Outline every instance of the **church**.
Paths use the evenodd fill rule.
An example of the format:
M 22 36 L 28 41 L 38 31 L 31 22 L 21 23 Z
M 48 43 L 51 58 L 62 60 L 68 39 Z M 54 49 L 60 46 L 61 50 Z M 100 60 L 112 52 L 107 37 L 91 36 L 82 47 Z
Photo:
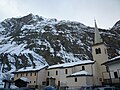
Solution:
M 45 86 L 47 86 L 49 85 L 62 88 L 63 87 L 74 88 L 80 88 L 81 86 L 85 86 L 102 85 L 120 85 L 120 56 L 116 57 L 112 59 L 108 59 L 107 47 L 105 43 L 101 37 L 99 31 L 97 27 L 96 20 L 95 23 L 95 27 L 94 42 L 91 48 L 92 48 L 92 52 L 93 60 L 87 60 L 76 62 L 66 63 L 53 65 L 51 66 L 33 67 L 35 68 L 31 67 L 22 68 L 14 72 L 14 81 L 22 77 L 25 77 L 29 79 L 29 82 L 28 87 L 41 89 Z

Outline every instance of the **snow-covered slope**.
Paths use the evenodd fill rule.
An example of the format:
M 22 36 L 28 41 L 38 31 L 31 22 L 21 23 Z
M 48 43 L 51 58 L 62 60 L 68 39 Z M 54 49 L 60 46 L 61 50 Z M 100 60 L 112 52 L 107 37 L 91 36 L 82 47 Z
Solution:
M 65 20 L 59 21 L 55 19 L 48 19 L 37 15 L 29 14 L 29 15 L 19 18 L 11 18 L 7 19 L 0 23 L 0 65 L 2 65 L 1 71 L 2 73 L 11 72 L 22 67 L 31 66 L 36 66 L 45 65 L 49 64 L 50 65 L 58 63 L 67 62 L 73 62 L 77 61 L 84 60 L 92 59 L 91 50 L 91 46 L 93 41 L 94 33 L 94 28 L 86 26 L 85 25 L 78 22 L 66 21 Z M 120 41 L 117 37 L 116 35 L 120 35 L 116 30 L 116 34 L 111 30 L 100 29 L 100 32 L 105 42 L 107 43 L 109 51 L 109 57 L 119 54 L 120 48 Z M 111 43 L 110 40 L 114 41 L 114 43 Z M 112 46 L 112 51 L 111 49 Z

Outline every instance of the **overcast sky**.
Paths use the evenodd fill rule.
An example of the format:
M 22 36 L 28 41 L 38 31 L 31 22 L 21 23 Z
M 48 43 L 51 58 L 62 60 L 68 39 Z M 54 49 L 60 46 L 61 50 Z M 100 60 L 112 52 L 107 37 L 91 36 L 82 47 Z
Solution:
M 82 23 L 88 26 L 94 26 L 94 18 L 96 19 L 98 27 L 101 28 L 107 28 L 107 29 L 112 27 L 119 19 L 120 21 L 120 0 L 0 0 L 0 22 L 7 18 L 22 16 L 26 15 L 30 13 L 33 13 L 31 14 L 42 16 L 46 18 L 55 18 L 59 20 L 64 20 L 77 21 Z

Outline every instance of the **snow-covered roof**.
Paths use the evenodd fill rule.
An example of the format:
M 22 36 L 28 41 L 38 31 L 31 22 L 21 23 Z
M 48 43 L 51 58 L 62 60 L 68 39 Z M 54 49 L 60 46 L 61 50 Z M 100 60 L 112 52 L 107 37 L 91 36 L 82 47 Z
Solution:
M 109 64 L 113 62 L 118 62 L 119 61 L 120 63 L 120 56 L 116 56 L 116 57 L 109 59 L 109 61 L 102 63 L 102 65 L 107 64 Z
M 29 79 L 25 77 L 23 77 L 19 78 L 25 82 L 29 82 Z
M 28 67 L 24 68 L 24 67 L 14 72 L 14 73 L 23 72 L 24 72 L 37 71 L 38 71 L 48 66 L 46 65 L 44 66 L 35 66 L 35 68 L 31 67 Z
M 92 64 L 94 63 L 94 61 L 88 60 L 85 60 L 76 62 L 67 63 L 59 64 L 50 66 L 46 69 L 48 69 L 61 68 L 71 67 L 79 65 Z
M 84 70 L 81 71 L 77 72 L 76 72 L 66 77 L 70 77 L 79 76 L 91 76 L 93 75 L 88 72 Z
M 117 56 L 111 59 L 110 60 L 110 61 L 120 59 L 120 56 Z

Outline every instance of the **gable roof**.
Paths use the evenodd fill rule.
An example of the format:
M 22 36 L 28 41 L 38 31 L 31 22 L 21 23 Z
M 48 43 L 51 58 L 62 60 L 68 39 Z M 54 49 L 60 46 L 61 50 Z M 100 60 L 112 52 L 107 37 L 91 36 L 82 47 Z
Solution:
M 53 65 L 48 67 L 47 69 L 51 69 L 62 68 L 67 68 L 80 65 L 93 64 L 94 64 L 94 61 L 90 60 L 84 60 L 82 61 L 75 62 L 67 63 L 59 64 Z
M 117 56 L 113 58 L 108 61 L 101 64 L 102 65 L 106 65 L 111 64 L 116 62 L 120 62 L 120 56 Z
M 37 66 L 34 68 L 32 67 L 28 67 L 24 68 L 24 67 L 12 73 L 16 73 L 27 72 L 32 72 L 39 71 L 45 68 L 46 67 L 48 66 L 46 65 L 44 66 Z
M 30 82 L 28 78 L 24 77 L 20 77 L 22 78 L 18 78 L 20 79 L 24 81 L 24 82 L 28 82 L 29 83 Z
M 66 77 L 70 77 L 83 76 L 91 76 L 93 75 L 88 72 L 84 70 L 81 71 L 77 72 L 76 72 Z

